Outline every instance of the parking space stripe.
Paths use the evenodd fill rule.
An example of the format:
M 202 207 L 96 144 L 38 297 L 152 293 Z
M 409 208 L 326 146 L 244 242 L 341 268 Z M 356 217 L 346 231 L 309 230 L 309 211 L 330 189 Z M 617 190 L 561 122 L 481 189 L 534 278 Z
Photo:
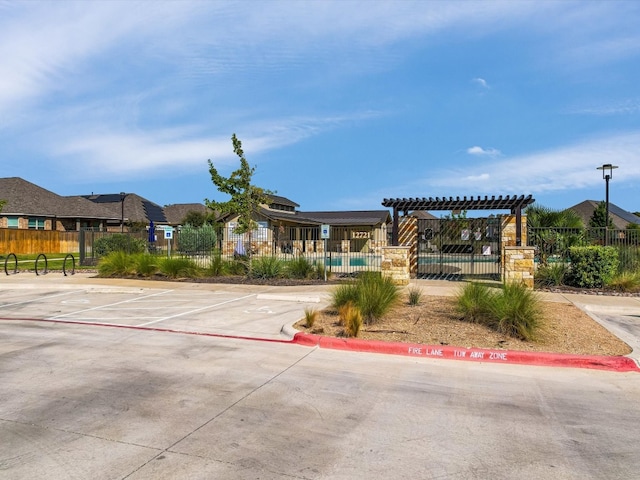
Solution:
M 186 315 L 195 313 L 220 306 L 238 301 L 248 298 L 256 296 L 258 294 L 252 294 L 240 297 L 222 302 L 204 307 L 168 316 L 149 322 L 137 325 L 139 327 L 143 327 L 167 320 L 179 317 Z
M 32 303 L 39 302 L 46 299 L 75 294 L 82 293 L 86 290 L 75 290 L 77 291 L 72 291 L 61 293 L 44 296 L 18 302 L 11 303 L 7 304 L 1 304 L 0 307 L 1 308 Z
M 85 312 L 98 310 L 103 309 L 117 305 L 120 305 L 137 301 L 148 298 L 156 297 L 162 295 L 172 292 L 174 290 L 167 290 L 140 297 L 133 298 L 113 303 L 76 311 L 64 314 L 48 317 L 51 319 L 59 319 L 61 318 L 79 314 Z

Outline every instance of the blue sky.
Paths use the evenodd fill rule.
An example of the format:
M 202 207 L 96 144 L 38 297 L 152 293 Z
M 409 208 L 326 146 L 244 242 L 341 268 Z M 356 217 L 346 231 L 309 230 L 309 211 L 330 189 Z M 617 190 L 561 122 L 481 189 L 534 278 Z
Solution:
M 19 176 L 61 195 L 134 192 L 162 205 L 225 199 L 210 181 L 208 159 L 226 176 L 239 165 L 229 138 L 236 132 L 250 164 L 257 167 L 253 182 L 301 204 L 300 210 L 380 209 L 383 198 L 532 194 L 539 204 L 562 209 L 586 199 L 604 200 L 605 183 L 596 167 L 608 162 L 618 166 L 611 182 L 610 201 L 630 211 L 640 211 L 640 1 L 508 1 L 504 2 L 442 1 L 185 1 L 29 2 L 0 0 L 0 153 L 3 176 Z

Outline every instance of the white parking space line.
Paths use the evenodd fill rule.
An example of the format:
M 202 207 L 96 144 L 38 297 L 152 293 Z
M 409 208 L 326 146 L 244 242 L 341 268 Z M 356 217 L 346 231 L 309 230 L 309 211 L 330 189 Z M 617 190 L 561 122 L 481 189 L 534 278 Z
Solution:
M 77 315 L 81 313 L 98 310 L 105 309 L 118 305 L 135 302 L 143 299 L 155 297 L 169 293 L 174 290 L 166 290 L 163 291 L 140 297 L 133 298 L 113 303 L 76 311 L 54 316 L 48 318 L 51 319 L 59 319 L 70 316 Z
M 250 294 L 240 297 L 229 300 L 215 304 L 188 311 L 183 312 L 173 315 L 168 316 L 149 322 L 137 325 L 139 327 L 151 325 L 159 322 L 195 313 L 214 308 L 227 304 L 253 297 L 257 294 Z
M 33 303 L 40 302 L 47 299 L 63 296 L 81 293 L 85 290 L 75 290 L 77 291 L 72 291 L 61 293 L 44 296 L 16 302 L 5 304 L 0 304 L 0 308 L 2 308 Z

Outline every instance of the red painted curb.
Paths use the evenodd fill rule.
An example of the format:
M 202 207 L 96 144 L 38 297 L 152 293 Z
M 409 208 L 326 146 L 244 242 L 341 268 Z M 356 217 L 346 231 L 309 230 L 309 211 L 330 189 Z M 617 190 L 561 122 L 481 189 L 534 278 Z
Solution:
M 424 357 L 505 364 L 516 364 L 596 369 L 621 372 L 640 371 L 639 367 L 632 358 L 621 356 L 594 356 L 546 353 L 443 346 L 436 346 L 346 338 L 327 337 L 299 332 L 295 334 L 292 340 L 271 339 L 171 329 L 166 328 L 68 320 L 0 317 L 0 321 L 26 321 L 115 328 L 177 334 L 278 343 L 351 351 L 399 355 L 414 357 Z
M 446 346 L 435 346 L 394 342 L 371 341 L 352 338 L 339 338 L 308 334 L 300 332 L 294 336 L 293 343 L 301 345 L 341 350 L 400 355 L 415 357 L 424 357 L 507 364 L 521 364 L 530 365 L 597 369 L 621 372 L 640 371 L 639 367 L 632 358 L 621 356 L 598 356 L 563 354 L 470 348 Z

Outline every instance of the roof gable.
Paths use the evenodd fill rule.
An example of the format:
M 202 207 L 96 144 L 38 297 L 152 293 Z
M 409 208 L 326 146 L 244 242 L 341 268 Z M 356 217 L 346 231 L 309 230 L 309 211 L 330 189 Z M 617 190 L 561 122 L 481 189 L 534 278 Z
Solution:
M 18 177 L 0 178 L 0 198 L 7 201 L 3 209 L 3 215 L 14 215 L 37 216 L 68 218 L 89 218 L 104 219 L 119 218 L 103 207 L 96 205 L 84 198 L 77 196 L 66 197 L 58 195 L 37 185 Z

